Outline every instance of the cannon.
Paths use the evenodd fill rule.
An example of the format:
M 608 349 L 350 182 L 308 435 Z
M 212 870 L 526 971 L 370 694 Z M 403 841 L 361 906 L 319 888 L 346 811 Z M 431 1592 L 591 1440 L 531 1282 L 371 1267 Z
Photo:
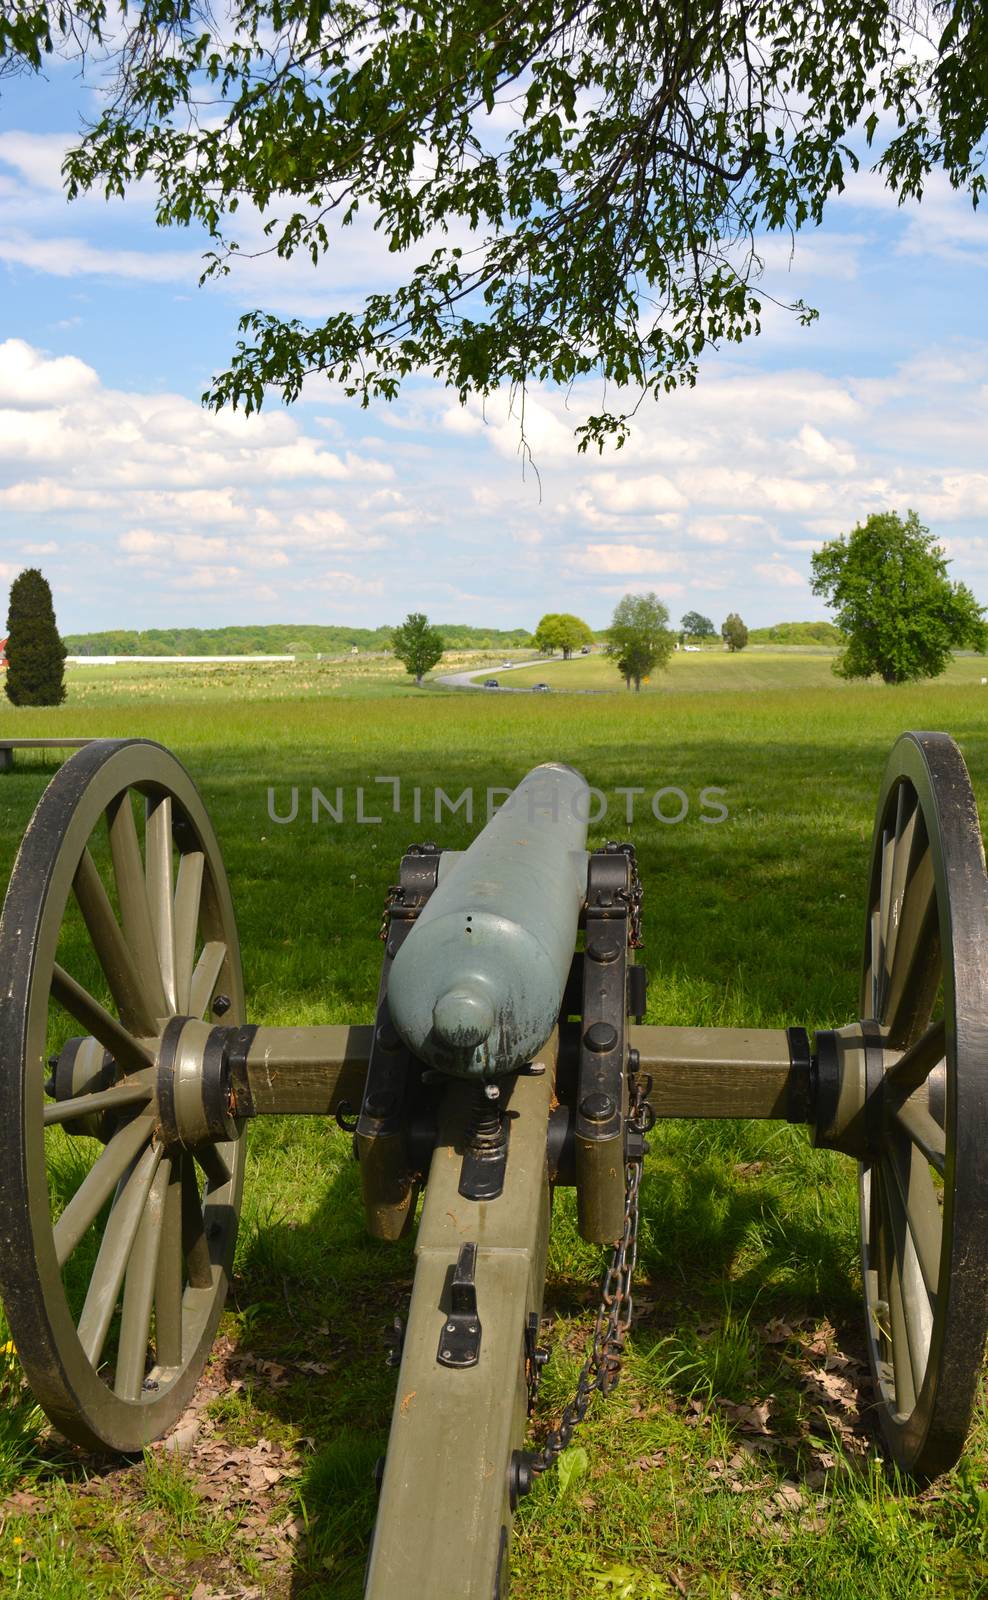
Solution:
M 387 902 L 382 975 L 373 1020 L 362 1026 L 263 1027 L 247 1023 L 233 904 L 215 834 L 190 776 L 167 750 L 146 740 L 96 741 L 69 758 L 45 790 L 20 846 L 0 923 L 0 1288 L 17 1349 L 39 1403 L 66 1437 L 101 1451 L 137 1452 L 170 1428 L 187 1404 L 209 1352 L 232 1269 L 250 1119 L 291 1113 L 335 1117 L 352 1133 L 370 1233 L 391 1240 L 411 1229 L 423 1189 L 414 1278 L 365 1585 L 370 1600 L 412 1596 L 483 1600 L 505 1595 L 513 1512 L 539 1473 L 549 1470 L 596 1392 L 613 1387 L 630 1324 L 640 1179 L 654 1118 L 773 1118 L 805 1126 L 814 1142 L 858 1163 L 865 1326 L 879 1428 L 889 1457 L 920 1483 L 951 1467 L 964 1447 L 988 1332 L 988 1198 L 981 1153 L 988 1112 L 988 883 L 976 806 L 962 755 L 946 734 L 907 733 L 894 746 L 880 791 L 867 887 L 859 1016 L 830 1031 L 646 1026 L 639 873 L 630 844 L 587 849 L 588 785 L 570 766 L 537 767 L 465 852 L 411 846 Z M 575 1185 L 581 1235 L 612 1250 L 578 1391 L 539 1453 L 525 1448 L 543 1355 L 538 1340 L 554 1186 Z

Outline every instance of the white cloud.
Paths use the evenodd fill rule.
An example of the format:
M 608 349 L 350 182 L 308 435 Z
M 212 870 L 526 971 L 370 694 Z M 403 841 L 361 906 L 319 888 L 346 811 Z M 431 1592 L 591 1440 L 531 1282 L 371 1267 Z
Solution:
M 755 574 L 769 584 L 787 588 L 799 588 L 804 589 L 808 587 L 805 576 L 780 560 L 774 560 L 770 562 L 756 563 L 754 567 Z
M 11 338 L 0 344 L 0 407 L 15 406 L 22 411 L 69 402 L 93 390 L 98 384 L 97 374 L 90 366 L 72 356 L 47 357 L 21 339 Z
M 632 543 L 591 543 L 578 550 L 567 552 L 566 560 L 571 567 L 589 572 L 614 573 L 629 575 L 656 574 L 682 571 L 686 563 L 681 554 L 657 550 L 654 546 Z

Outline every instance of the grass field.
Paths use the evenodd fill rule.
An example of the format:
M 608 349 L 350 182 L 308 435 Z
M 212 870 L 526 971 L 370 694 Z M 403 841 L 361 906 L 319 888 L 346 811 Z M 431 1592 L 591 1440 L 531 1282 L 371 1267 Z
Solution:
M 946 728 L 960 742 L 988 816 L 988 700 L 977 662 L 962 661 L 938 684 L 892 690 L 837 685 L 824 658 L 765 655 L 740 660 L 690 655 L 669 670 L 676 694 L 504 696 L 409 688 L 387 663 L 321 672 L 259 667 L 170 677 L 171 668 L 79 670 L 57 712 L 0 710 L 0 733 L 150 736 L 176 750 L 200 784 L 223 846 L 238 909 L 251 1020 L 272 1023 L 368 1020 L 377 986 L 381 908 L 403 847 L 419 837 L 462 847 L 482 820 L 485 792 L 551 757 L 577 764 L 610 802 L 593 839 L 634 837 L 644 880 L 650 1022 L 836 1026 L 856 1015 L 862 908 L 875 797 L 889 747 L 904 727 Z M 542 1480 L 515 1522 L 514 1600 L 593 1596 L 908 1600 L 988 1595 L 988 1431 L 982 1418 L 961 1468 L 919 1496 L 897 1491 L 872 1446 L 860 1324 L 854 1169 L 843 1158 L 811 1149 L 805 1133 L 771 1123 L 668 1123 L 655 1130 L 645 1175 L 637 1314 L 624 1381 L 609 1403 L 596 1402 L 562 1478 Z M 301 1119 L 254 1125 L 234 1291 L 198 1404 L 198 1434 L 183 1461 L 158 1449 L 127 1465 L 81 1457 L 48 1434 L 18 1386 L 15 1356 L 0 1374 L 0 1592 L 58 1600 L 358 1597 L 374 1511 L 371 1469 L 385 1442 L 395 1379 L 384 1360 L 412 1281 L 411 1244 L 382 1247 L 366 1239 L 348 1141 L 335 1127 Z M 557 1194 L 545 1309 L 551 1350 L 534 1437 L 551 1425 L 577 1374 L 602 1255 L 578 1241 L 571 1194 Z M 3 877 L 55 759 L 21 757 L 0 783 Z M 648 800 L 667 785 L 684 790 L 690 809 L 678 826 L 656 821 Z M 452 796 L 472 786 L 478 814 L 434 819 L 435 789 Z M 344 821 L 311 820 L 311 788 L 343 791 Z M 701 790 L 720 788 L 728 819 L 704 824 Z M 376 777 L 401 778 L 399 813 Z M 379 823 L 356 824 L 356 788 Z M 542 678 L 585 670 L 575 663 L 536 669 Z M 298 820 L 272 821 L 286 813 L 298 788 Z
M 733 654 L 718 650 L 673 654 L 666 670 L 659 671 L 643 684 L 641 692 L 662 694 L 707 691 L 759 691 L 770 689 L 848 688 L 847 684 L 832 673 L 834 652 L 825 650 L 776 650 L 761 648 Z M 602 655 L 557 659 L 505 674 L 503 687 L 522 688 L 544 680 L 553 690 L 624 691 L 625 687 L 614 664 Z M 981 677 L 988 677 L 988 659 L 978 656 L 955 657 L 941 681 L 943 685 L 966 684 L 980 685 Z M 885 688 L 877 680 L 862 687 L 880 691 Z

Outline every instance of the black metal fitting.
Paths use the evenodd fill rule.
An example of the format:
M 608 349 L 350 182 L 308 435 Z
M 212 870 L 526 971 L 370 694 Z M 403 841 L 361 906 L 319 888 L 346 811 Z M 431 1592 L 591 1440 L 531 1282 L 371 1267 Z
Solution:
M 627 1012 L 638 1025 L 644 1022 L 647 1000 L 647 973 L 644 965 L 635 964 L 628 966 L 627 977 Z
M 224 994 L 218 994 L 213 998 L 211 1010 L 214 1014 L 221 1017 L 227 1013 L 231 1007 L 231 998 Z
M 471 1241 L 460 1246 L 449 1289 L 449 1309 L 440 1338 L 436 1363 L 450 1368 L 461 1369 L 475 1366 L 479 1359 L 482 1331 L 477 1304 L 476 1285 L 477 1244 Z
M 814 1104 L 813 1060 L 808 1032 L 801 1027 L 789 1027 L 786 1031 L 790 1057 L 790 1066 L 787 1097 L 787 1120 L 795 1125 L 813 1122 Z
M 536 1474 L 533 1470 L 535 1458 L 531 1452 L 520 1450 L 514 1450 L 510 1459 L 508 1471 L 508 1484 L 509 1502 L 512 1512 L 516 1510 L 520 1501 L 530 1493 L 534 1485 Z
M 613 1117 L 617 1108 L 614 1100 L 609 1094 L 599 1091 L 586 1095 L 580 1104 L 580 1115 L 593 1123 L 607 1122 Z
M 503 1192 L 508 1154 L 510 1122 L 504 1107 L 505 1095 L 491 1101 L 482 1086 L 478 1092 L 478 1101 L 463 1156 L 458 1191 L 462 1197 L 475 1201 L 495 1199 Z

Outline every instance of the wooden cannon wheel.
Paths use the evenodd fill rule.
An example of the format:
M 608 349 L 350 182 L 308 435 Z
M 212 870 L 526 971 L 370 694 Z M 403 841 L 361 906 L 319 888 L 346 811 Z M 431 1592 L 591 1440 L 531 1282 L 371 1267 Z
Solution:
M 242 976 L 233 907 L 217 842 L 199 795 L 181 764 L 159 745 L 136 741 L 96 741 L 70 759 L 49 783 L 25 835 L 12 873 L 0 929 L 0 1286 L 17 1350 L 36 1397 L 62 1433 L 85 1446 L 135 1452 L 167 1429 L 181 1415 L 205 1362 L 225 1297 L 235 1244 L 243 1180 L 244 1140 L 232 1115 L 200 1142 L 170 1139 L 162 1132 L 160 1055 L 170 1018 L 222 1016 L 227 1023 L 243 1022 Z
M 966 767 L 954 742 L 944 734 L 915 733 L 902 736 L 892 751 L 881 790 L 873 844 L 862 982 L 862 1017 L 875 1020 L 881 1029 L 878 1076 L 868 1100 L 869 1149 L 860 1174 L 861 1248 L 868 1345 L 881 1429 L 894 1461 L 917 1480 L 925 1481 L 954 1465 L 964 1444 L 981 1375 L 988 1324 L 988 1174 L 984 1156 L 988 1114 L 988 887 L 978 815 Z

